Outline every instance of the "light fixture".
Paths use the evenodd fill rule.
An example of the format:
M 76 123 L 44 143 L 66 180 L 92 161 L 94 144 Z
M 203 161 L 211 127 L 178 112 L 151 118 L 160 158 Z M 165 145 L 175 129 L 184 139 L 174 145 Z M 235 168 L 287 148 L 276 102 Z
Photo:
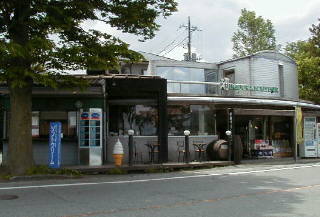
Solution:
M 189 136 L 190 135 L 190 131 L 189 130 L 185 130 L 184 133 L 185 136 Z
M 128 135 L 130 136 L 134 135 L 134 130 L 130 129 L 129 131 L 128 129 Z
M 228 130 L 224 133 L 228 136 L 231 136 L 232 132 L 229 130 Z
M 78 109 L 82 108 L 83 104 L 80 100 L 77 100 L 74 105 L 77 109 Z

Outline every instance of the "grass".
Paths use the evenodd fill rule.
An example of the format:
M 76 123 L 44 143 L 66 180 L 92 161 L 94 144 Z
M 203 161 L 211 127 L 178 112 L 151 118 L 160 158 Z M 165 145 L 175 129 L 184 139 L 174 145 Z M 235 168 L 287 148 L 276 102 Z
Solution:
M 112 175 L 123 175 L 128 173 L 128 171 L 121 168 L 113 168 L 109 170 L 108 169 L 107 174 Z
M 66 169 L 67 168 L 58 169 L 48 168 L 50 167 L 46 166 L 40 165 L 42 166 L 35 166 L 27 170 L 26 175 L 32 176 L 33 175 L 64 175 L 75 176 L 79 176 L 83 175 L 78 171 L 76 170 Z

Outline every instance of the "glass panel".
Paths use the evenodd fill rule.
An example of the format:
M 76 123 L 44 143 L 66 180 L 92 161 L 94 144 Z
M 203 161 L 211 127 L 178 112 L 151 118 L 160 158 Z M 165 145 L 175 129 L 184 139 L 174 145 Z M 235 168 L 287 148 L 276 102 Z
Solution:
M 168 110 L 168 125 L 169 129 L 168 131 L 168 135 L 184 135 L 184 130 L 188 130 L 190 129 L 190 125 L 191 117 L 190 109 L 189 105 L 178 105 L 174 106 L 169 106 L 167 112 Z
M 214 109 L 204 105 L 178 105 L 174 106 L 168 106 L 168 119 L 169 135 L 184 135 L 184 130 L 190 130 L 192 135 L 214 135 L 216 130 L 215 127 L 215 111 Z
M 50 122 L 58 121 L 62 123 L 62 129 L 63 137 L 66 138 L 71 138 L 76 137 L 76 112 L 52 111 L 54 112 L 48 111 L 41 111 L 40 114 L 39 127 L 39 131 L 40 137 L 47 137 L 49 136 L 49 132 Z
M 168 80 L 183 81 L 197 81 L 204 82 L 205 80 L 205 76 L 204 69 L 197 68 L 177 67 L 157 67 L 156 70 L 156 74 Z M 205 92 L 205 85 L 193 84 L 180 84 L 170 83 L 168 83 L 167 92 L 174 93 L 193 93 L 204 94 Z
M 127 135 L 128 129 L 133 129 L 136 135 L 149 136 L 153 135 L 157 135 L 158 117 L 158 111 L 155 106 L 139 105 L 111 105 L 109 115 L 110 119 L 109 126 L 109 131 L 111 136 L 118 135 Z

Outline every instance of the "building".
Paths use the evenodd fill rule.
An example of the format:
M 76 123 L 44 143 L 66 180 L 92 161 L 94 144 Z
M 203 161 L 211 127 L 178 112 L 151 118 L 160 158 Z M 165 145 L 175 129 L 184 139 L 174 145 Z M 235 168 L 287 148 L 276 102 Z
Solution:
M 142 53 L 147 61 L 135 64 L 122 64 L 120 71 L 88 71 L 84 79 L 89 79 L 91 86 L 86 92 L 72 91 L 58 91 L 43 87 L 33 87 L 33 124 L 32 128 L 35 164 L 48 164 L 48 140 L 49 124 L 52 120 L 61 122 L 63 134 L 62 145 L 62 165 L 99 165 L 113 162 L 112 155 L 113 146 L 119 138 L 125 149 L 126 162 L 128 159 L 128 129 L 134 129 L 134 153 L 135 161 L 143 163 L 149 161 L 153 154 L 159 162 L 176 161 L 182 160 L 178 147 L 184 140 L 184 130 L 190 130 L 190 145 L 191 159 L 199 160 L 197 150 L 193 143 L 209 144 L 222 139 L 227 140 L 226 130 L 232 131 L 232 140 L 239 157 L 250 159 L 255 158 L 294 157 L 296 152 L 301 157 L 317 157 L 320 153 L 315 133 L 320 114 L 320 106 L 310 102 L 299 100 L 296 63 L 289 57 L 274 51 L 264 51 L 248 56 L 216 63 L 206 63 L 179 61 L 147 53 Z M 4 86 L 1 90 L 1 108 L 4 162 L 6 162 L 7 145 L 8 141 L 7 134 L 8 121 L 10 116 L 9 109 L 8 91 Z M 301 129 L 296 127 L 297 112 L 301 107 L 304 120 L 304 143 L 299 144 L 299 154 L 295 136 Z M 150 144 L 158 144 L 155 153 L 150 154 Z

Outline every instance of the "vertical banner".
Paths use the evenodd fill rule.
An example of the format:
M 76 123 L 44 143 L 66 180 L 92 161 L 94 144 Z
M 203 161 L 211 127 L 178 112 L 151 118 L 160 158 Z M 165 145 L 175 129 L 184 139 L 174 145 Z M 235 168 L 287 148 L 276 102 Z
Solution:
M 49 167 L 52 168 L 60 168 L 61 156 L 61 122 L 50 122 L 49 142 Z
M 295 107 L 296 126 L 296 140 L 297 144 L 303 144 L 304 142 L 303 138 L 302 121 L 302 114 L 301 107 Z

